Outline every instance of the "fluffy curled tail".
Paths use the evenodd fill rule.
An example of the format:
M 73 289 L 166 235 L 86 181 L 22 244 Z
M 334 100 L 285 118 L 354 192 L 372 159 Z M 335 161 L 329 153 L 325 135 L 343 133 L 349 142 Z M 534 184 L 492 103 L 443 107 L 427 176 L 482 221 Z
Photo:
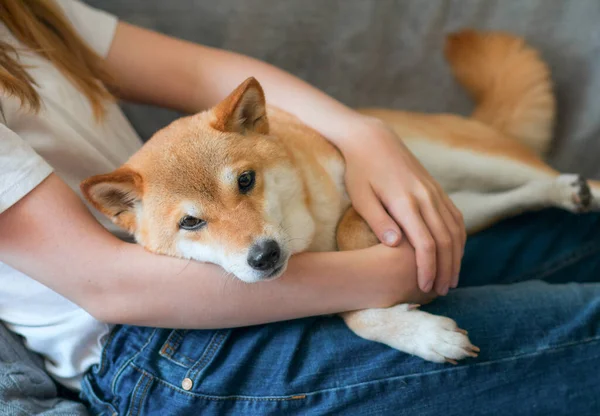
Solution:
M 447 36 L 445 54 L 456 78 L 469 92 L 477 103 L 472 117 L 520 141 L 542 155 L 546 153 L 550 147 L 555 118 L 556 106 L 549 69 L 534 49 L 527 45 L 523 39 L 512 35 L 500 32 L 479 32 L 472 30 L 464 30 Z

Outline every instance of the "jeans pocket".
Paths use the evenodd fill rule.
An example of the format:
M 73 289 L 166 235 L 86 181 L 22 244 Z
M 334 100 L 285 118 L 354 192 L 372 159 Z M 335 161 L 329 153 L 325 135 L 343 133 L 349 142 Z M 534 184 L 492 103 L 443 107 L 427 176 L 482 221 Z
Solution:
M 201 330 L 184 330 L 176 329 L 171 330 L 159 353 L 162 357 L 167 359 L 179 366 L 187 369 L 196 368 L 199 370 L 207 364 L 208 364 L 221 347 L 230 332 L 229 330 L 217 330 L 213 331 Z
M 159 355 L 169 363 L 168 369 L 163 365 L 162 375 L 172 379 L 170 380 L 162 380 L 188 391 L 193 387 L 199 386 L 204 371 L 220 352 L 231 332 L 229 329 L 221 330 L 186 330 L 174 329 L 169 332 L 159 351 Z

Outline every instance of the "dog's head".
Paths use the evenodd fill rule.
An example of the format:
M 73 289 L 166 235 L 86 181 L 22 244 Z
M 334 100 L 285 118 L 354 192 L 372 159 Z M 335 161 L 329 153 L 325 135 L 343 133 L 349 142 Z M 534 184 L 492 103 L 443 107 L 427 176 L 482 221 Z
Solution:
M 92 177 L 81 184 L 82 193 L 95 207 L 119 226 L 133 234 L 138 242 L 152 252 L 218 264 L 245 282 L 274 279 L 283 273 L 291 254 L 304 250 L 310 241 L 314 224 L 304 202 L 304 191 L 301 179 L 281 141 L 270 135 L 263 90 L 255 78 L 250 78 L 233 91 L 227 98 L 211 110 L 178 120 L 157 133 L 122 167 L 111 173 Z

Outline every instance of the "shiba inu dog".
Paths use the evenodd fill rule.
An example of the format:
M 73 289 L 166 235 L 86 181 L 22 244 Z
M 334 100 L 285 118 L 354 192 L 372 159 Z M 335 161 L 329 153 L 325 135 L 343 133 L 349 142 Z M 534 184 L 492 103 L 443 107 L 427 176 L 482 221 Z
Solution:
M 176 121 L 160 131 L 122 167 L 111 173 L 95 176 L 82 182 L 82 194 L 102 213 L 135 236 L 136 241 L 152 252 L 217 264 L 247 283 L 276 279 L 284 272 L 290 255 L 304 251 L 324 251 L 357 249 L 378 243 L 376 237 L 352 207 L 344 185 L 345 164 L 341 155 L 331 143 L 292 115 L 267 105 L 261 85 L 250 77 L 214 108 Z M 549 145 L 555 116 L 555 103 L 549 71 L 536 52 L 520 38 L 497 32 L 484 33 L 465 31 L 449 36 L 445 52 L 456 77 L 473 96 L 478 105 L 470 118 L 446 114 L 430 115 L 379 109 L 361 111 L 387 123 L 439 182 L 463 214 L 469 234 L 506 217 L 543 207 L 558 207 L 574 212 L 600 209 L 600 187 L 573 174 L 560 174 L 541 160 Z M 470 343 L 467 334 L 448 318 L 428 314 L 411 305 L 398 305 L 390 308 L 351 312 L 342 315 L 349 327 L 358 335 L 435 362 L 453 361 L 477 354 L 478 349 Z

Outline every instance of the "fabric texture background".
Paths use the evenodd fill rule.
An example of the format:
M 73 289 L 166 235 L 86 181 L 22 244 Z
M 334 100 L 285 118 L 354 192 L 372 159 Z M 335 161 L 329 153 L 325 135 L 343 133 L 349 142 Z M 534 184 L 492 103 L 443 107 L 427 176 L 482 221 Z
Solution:
M 426 112 L 446 112 L 469 114 L 472 104 L 461 87 L 453 79 L 441 53 L 445 34 L 464 27 L 510 31 L 523 36 L 540 51 L 552 70 L 559 106 L 558 121 L 550 163 L 564 171 L 581 173 L 588 177 L 600 178 L 600 116 L 600 2 L 596 0 L 563 1 L 559 0 L 214 0 L 127 0 L 85 0 L 89 4 L 115 14 L 123 20 L 185 39 L 246 54 L 266 61 L 292 72 L 349 105 L 356 106 L 379 106 Z M 126 105 L 126 113 L 145 139 L 176 116 L 173 112 Z
M 83 404 L 57 396 L 59 392 L 64 393 L 44 370 L 43 360 L 38 356 L 25 349 L 21 338 L 10 332 L 0 321 L 0 416 L 30 416 L 35 415 L 56 416 L 80 416 L 87 415 L 88 411 Z

